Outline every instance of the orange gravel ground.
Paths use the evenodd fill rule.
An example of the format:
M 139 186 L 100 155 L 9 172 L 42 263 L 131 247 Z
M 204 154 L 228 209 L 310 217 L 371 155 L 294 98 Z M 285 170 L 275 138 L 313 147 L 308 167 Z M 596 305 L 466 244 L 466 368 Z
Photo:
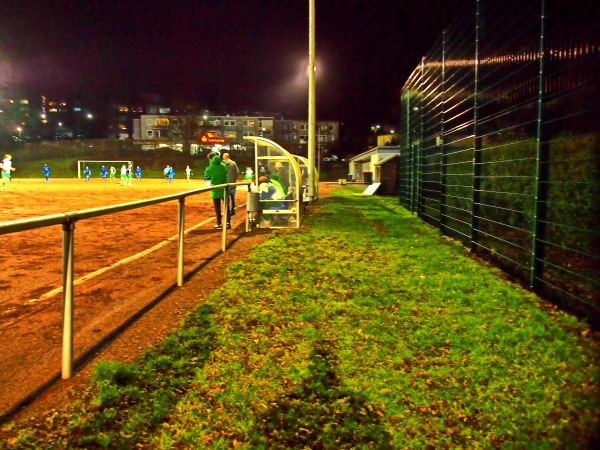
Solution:
M 194 228 L 185 237 L 185 274 L 189 274 L 200 265 L 205 266 L 161 300 L 153 303 L 159 295 L 176 284 L 177 234 L 177 201 L 75 222 L 75 279 L 88 278 L 74 287 L 74 361 L 85 360 L 69 380 L 60 380 L 62 343 L 62 292 L 54 292 L 62 284 L 62 228 L 58 226 L 2 235 L 0 285 L 0 415 L 3 419 L 28 417 L 52 409 L 74 396 L 90 375 L 95 359 L 129 361 L 140 355 L 145 348 L 159 342 L 178 326 L 187 313 L 195 309 L 210 292 L 225 282 L 225 269 L 232 263 L 244 258 L 253 247 L 263 241 L 270 230 L 257 229 L 245 234 L 246 187 L 240 187 L 236 196 L 238 214 L 232 218 L 233 227 L 228 234 L 228 251 L 221 253 L 221 231 L 214 230 L 214 210 L 208 193 L 187 197 L 185 204 L 185 229 Z M 134 181 L 132 186 L 123 186 L 98 179 L 87 182 L 75 179 L 27 180 L 14 179 L 5 191 L 0 191 L 0 222 L 97 207 L 168 195 L 204 187 L 203 180 L 176 180 L 172 183 L 154 179 Z M 123 260 L 155 247 L 161 247 L 121 265 Z M 333 187 L 323 184 L 319 188 L 320 197 L 325 197 Z M 114 336 L 115 330 L 132 321 Z M 144 314 L 131 321 L 142 310 Z

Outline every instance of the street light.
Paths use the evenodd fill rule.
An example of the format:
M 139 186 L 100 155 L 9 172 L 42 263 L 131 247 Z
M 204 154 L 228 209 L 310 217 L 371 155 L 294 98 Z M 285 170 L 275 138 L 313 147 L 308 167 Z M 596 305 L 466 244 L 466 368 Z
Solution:
M 19 146 L 23 146 L 22 135 L 22 129 L 21 127 L 17 127 L 16 129 L 18 133 L 19 134 L 18 139 Z
M 371 126 L 371 130 L 373 131 L 375 137 L 375 141 L 374 143 L 376 147 L 378 145 L 377 138 L 378 133 L 381 128 L 381 126 L 377 124 L 378 125 L 375 125 Z

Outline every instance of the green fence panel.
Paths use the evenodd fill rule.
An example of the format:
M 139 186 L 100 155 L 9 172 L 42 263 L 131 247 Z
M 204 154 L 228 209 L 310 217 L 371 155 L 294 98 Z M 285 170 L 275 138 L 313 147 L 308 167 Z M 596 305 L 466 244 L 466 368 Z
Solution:
M 594 323 L 600 323 L 600 236 L 598 202 L 599 194 L 600 148 L 600 39 L 593 6 L 582 4 L 577 7 L 554 0 L 508 0 L 501 2 L 478 0 L 469 4 L 463 13 L 450 25 L 415 69 L 403 87 L 400 102 L 403 151 L 400 160 L 400 203 L 430 225 L 435 226 L 544 296 L 587 317 Z

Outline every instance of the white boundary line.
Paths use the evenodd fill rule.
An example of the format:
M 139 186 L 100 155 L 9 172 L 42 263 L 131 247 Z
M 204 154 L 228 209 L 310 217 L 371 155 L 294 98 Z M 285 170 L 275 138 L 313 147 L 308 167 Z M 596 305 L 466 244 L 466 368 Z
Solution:
M 86 275 L 74 281 L 72 285 L 76 286 L 84 282 L 94 278 L 110 270 L 132 261 L 138 259 L 159 249 L 165 246 L 169 243 L 178 239 L 178 235 L 176 234 L 148 249 L 136 254 L 116 262 L 108 266 Z M 26 302 L 26 304 L 32 304 L 50 297 L 62 292 L 63 290 L 62 286 L 43 294 L 38 298 L 31 299 Z M 212 217 L 184 231 L 184 235 L 204 225 L 214 219 L 216 217 Z

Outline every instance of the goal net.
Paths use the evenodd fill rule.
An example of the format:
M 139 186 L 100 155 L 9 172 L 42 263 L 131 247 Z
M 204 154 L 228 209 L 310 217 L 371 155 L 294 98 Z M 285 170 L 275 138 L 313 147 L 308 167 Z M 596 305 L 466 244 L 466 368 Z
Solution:
M 105 166 L 107 170 L 107 179 L 109 176 L 111 166 L 115 166 L 117 177 L 119 177 L 120 171 L 123 164 L 133 166 L 133 161 L 122 160 L 118 161 L 104 160 L 77 160 L 77 179 L 85 177 L 85 168 L 87 167 L 90 169 L 92 178 L 100 178 L 101 174 L 102 166 Z

